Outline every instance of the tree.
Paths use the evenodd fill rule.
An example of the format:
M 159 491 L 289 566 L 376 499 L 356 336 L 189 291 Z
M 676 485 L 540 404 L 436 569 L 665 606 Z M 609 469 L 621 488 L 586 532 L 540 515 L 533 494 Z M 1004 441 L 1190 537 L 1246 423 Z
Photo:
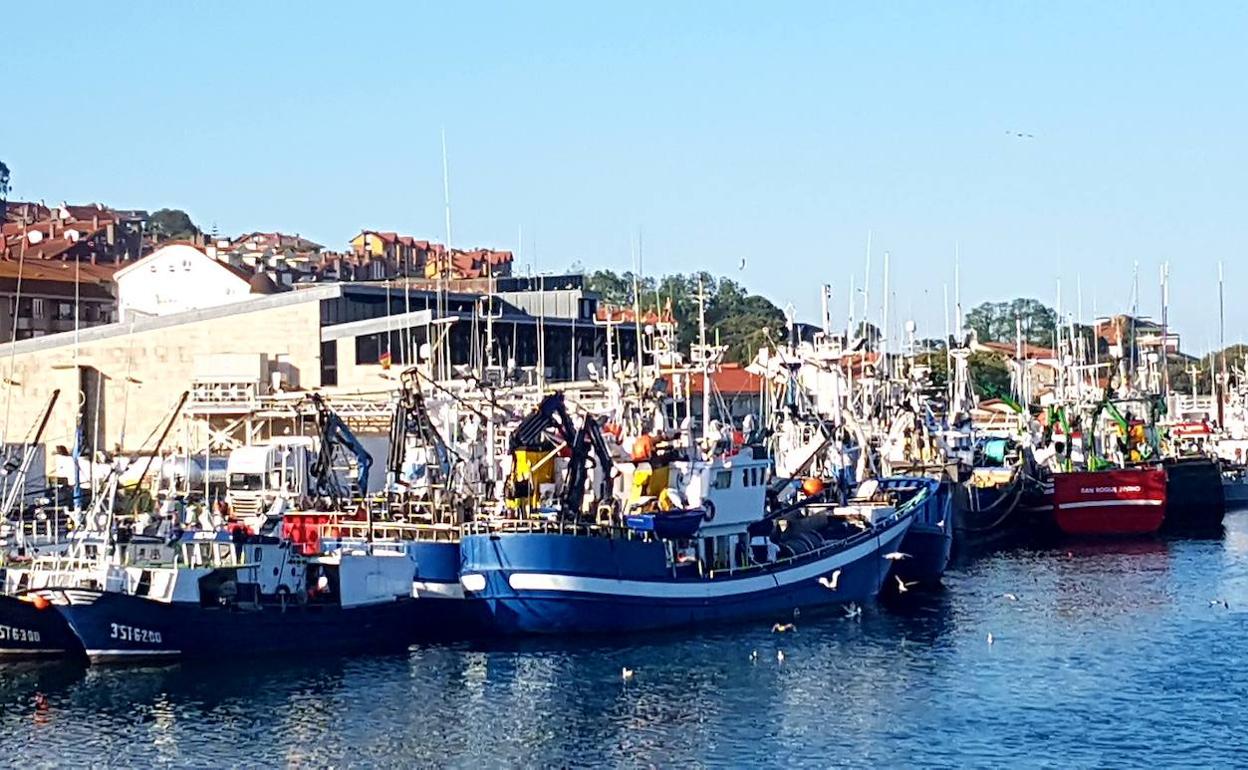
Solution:
M 1010 393 L 1011 382 L 1010 373 L 1004 361 L 996 354 L 978 352 L 971 355 L 968 361 L 969 373 L 973 384 L 980 395 L 989 398 L 997 398 Z
M 966 326 L 975 331 L 979 342 L 1014 342 L 1020 321 L 1023 341 L 1032 345 L 1052 347 L 1055 339 L 1056 313 L 1036 299 L 1018 298 L 1008 302 L 984 302 L 967 313 L 965 320 Z
M 149 227 L 158 240 L 191 239 L 201 234 L 201 230 L 195 225 L 187 213 L 179 209 L 173 209 L 163 208 L 153 213 L 149 219 Z
M 727 346 L 726 361 L 749 362 L 758 350 L 769 342 L 783 339 L 786 319 L 783 311 L 764 297 L 752 294 L 737 282 L 705 273 L 667 275 L 657 280 L 650 277 L 636 278 L 630 273 L 617 274 L 611 271 L 596 271 L 587 278 L 587 288 L 600 294 L 604 302 L 630 308 L 635 300 L 642 311 L 670 307 L 677 324 L 677 344 L 685 350 L 698 339 L 699 290 L 705 295 L 705 316 L 708 342 Z

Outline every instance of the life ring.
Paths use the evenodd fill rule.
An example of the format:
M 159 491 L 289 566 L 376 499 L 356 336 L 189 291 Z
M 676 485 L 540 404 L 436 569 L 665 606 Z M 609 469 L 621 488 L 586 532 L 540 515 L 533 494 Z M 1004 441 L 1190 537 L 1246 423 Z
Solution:
M 704 501 L 702 506 L 704 511 L 703 516 L 704 521 L 709 522 L 714 520 L 716 512 L 714 503 L 709 500 Z

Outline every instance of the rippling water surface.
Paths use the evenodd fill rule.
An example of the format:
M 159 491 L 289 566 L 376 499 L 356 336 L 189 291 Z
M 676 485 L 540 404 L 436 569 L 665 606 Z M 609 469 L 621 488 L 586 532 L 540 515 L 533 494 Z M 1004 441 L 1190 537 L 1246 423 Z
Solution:
M 858 620 L 835 614 L 797 618 L 797 633 L 771 634 L 769 622 L 693 635 L 590 641 L 556 640 L 420 647 L 403 657 L 334 658 L 303 661 L 250 660 L 241 648 L 233 663 L 145 668 L 91 668 L 70 664 L 0 665 L 0 761 L 29 766 L 75 765 L 158 766 L 665 766 L 842 765 L 1203 766 L 1248 763 L 1248 514 L 1230 514 L 1223 539 L 1070 544 L 1042 551 L 1015 550 L 975 556 L 948 573 L 944 591 L 869 609 Z M 625 665 L 637 672 L 630 683 L 620 681 Z

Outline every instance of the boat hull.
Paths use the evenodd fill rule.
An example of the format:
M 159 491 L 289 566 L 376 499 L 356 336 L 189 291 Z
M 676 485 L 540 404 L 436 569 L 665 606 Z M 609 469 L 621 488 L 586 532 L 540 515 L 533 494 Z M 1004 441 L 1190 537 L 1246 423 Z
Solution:
M 956 493 L 955 483 L 946 481 L 937 485 L 934 493 L 916 508 L 914 521 L 902 540 L 900 550 L 908 556 L 895 563 L 892 573 L 906 582 L 927 585 L 938 584 L 947 567 L 953 552 L 953 535 L 955 528 L 953 521 L 954 500 Z M 886 490 L 893 483 L 886 479 L 883 485 Z
M 1200 457 L 1167 460 L 1164 464 L 1167 480 L 1167 498 L 1165 519 L 1160 530 L 1168 534 L 1199 534 L 1220 532 L 1227 505 L 1221 468 L 1218 462 L 1208 458 Z
M 1248 481 L 1241 479 L 1223 481 L 1223 494 L 1224 504 L 1227 509 L 1236 511 L 1248 509 Z
M 82 654 L 82 647 L 60 614 L 49 605 L 44 605 L 42 609 L 32 601 L 12 596 L 0 596 L 0 659 L 13 658 L 50 658 Z
M 1089 536 L 1143 535 L 1155 533 L 1161 528 L 1167 509 L 1167 473 L 1161 468 L 1146 467 L 1091 471 L 1054 473 L 1053 512 L 1055 523 L 1061 532 L 1068 535 Z
M 607 634 L 697 627 L 758 617 L 791 618 L 794 610 L 874 600 L 893 566 L 882 555 L 898 549 L 914 519 L 911 513 L 874 532 L 850 540 L 844 546 L 815 554 L 782 568 L 744 570 L 711 578 L 673 577 L 664 565 L 663 544 L 630 539 L 535 533 L 508 533 L 473 535 L 463 538 L 463 579 L 469 597 L 482 605 L 491 632 L 503 635 L 530 634 Z
M 161 602 L 119 593 L 82 589 L 61 589 L 46 592 L 92 663 L 153 659 L 271 654 L 315 654 L 336 652 L 404 650 L 419 635 L 422 623 L 431 619 L 422 611 L 431 603 L 409 598 L 352 608 L 310 604 L 267 605 L 255 610 Z
M 922 503 L 915 513 L 915 519 L 902 541 L 899 550 L 909 557 L 895 563 L 894 574 L 906 582 L 915 582 L 925 585 L 934 585 L 939 583 L 951 559 L 955 537 L 954 514 L 954 501 L 955 489 L 952 482 L 942 482 L 934 495 Z

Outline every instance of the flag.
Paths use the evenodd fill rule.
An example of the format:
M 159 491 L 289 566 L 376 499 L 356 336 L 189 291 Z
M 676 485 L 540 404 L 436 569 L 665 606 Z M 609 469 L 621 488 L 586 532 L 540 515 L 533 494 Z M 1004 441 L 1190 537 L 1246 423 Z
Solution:
M 389 350 L 382 352 L 379 358 L 379 362 L 383 369 L 387 370 L 391 368 L 392 360 L 392 356 Z

